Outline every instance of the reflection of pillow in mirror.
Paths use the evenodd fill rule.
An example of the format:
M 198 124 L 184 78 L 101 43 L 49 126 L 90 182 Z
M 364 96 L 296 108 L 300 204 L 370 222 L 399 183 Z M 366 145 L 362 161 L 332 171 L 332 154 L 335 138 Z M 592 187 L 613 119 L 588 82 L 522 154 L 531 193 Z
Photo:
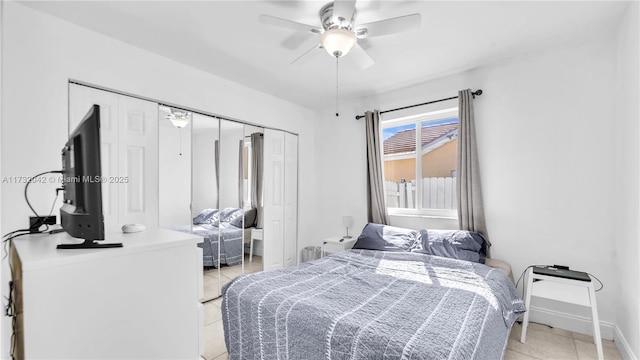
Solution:
M 240 211 L 236 212 L 233 216 L 229 218 L 228 223 L 234 226 L 239 228 L 243 228 L 243 213 L 240 209 Z
M 248 228 L 254 226 L 256 221 L 257 214 L 257 210 L 255 208 L 251 208 L 251 209 L 245 211 L 244 216 L 244 228 Z
M 209 218 L 208 222 L 209 224 L 213 224 L 214 226 L 218 226 L 220 214 L 220 212 L 216 212 L 214 215 Z
M 193 218 L 193 224 L 202 224 L 209 223 L 212 217 L 218 213 L 218 209 L 203 209 L 197 216 Z
M 234 226 L 238 227 L 242 227 L 243 213 L 242 209 L 234 208 L 226 208 L 220 212 L 220 221 L 229 223 Z

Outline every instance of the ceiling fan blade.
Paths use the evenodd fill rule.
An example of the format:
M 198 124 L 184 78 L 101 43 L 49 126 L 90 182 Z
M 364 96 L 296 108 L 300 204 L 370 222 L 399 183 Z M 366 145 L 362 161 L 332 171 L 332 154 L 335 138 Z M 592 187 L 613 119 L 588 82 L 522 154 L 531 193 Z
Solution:
M 334 21 L 338 18 L 343 18 L 347 24 L 351 22 L 354 13 L 356 2 L 356 0 L 334 0 L 333 15 Z
M 313 56 L 307 56 L 315 50 L 320 48 L 320 44 L 317 44 L 307 50 L 291 62 L 290 61 L 290 65 L 294 65 L 292 64 L 297 63 L 296 65 L 300 65 L 307 62 Z
M 354 46 L 346 56 L 347 57 L 352 57 L 352 59 L 356 64 L 356 65 L 362 69 L 366 69 L 370 67 L 376 63 L 357 42 Z
M 356 34 L 363 29 L 367 29 L 361 37 L 367 37 L 387 35 L 402 32 L 418 29 L 421 23 L 421 15 L 418 13 L 378 21 L 360 25 L 356 28 Z
M 297 22 L 268 15 L 263 14 L 259 16 L 259 21 L 263 23 L 279 27 L 300 31 L 307 31 L 315 33 L 321 33 L 323 30 L 317 27 Z
M 314 34 L 310 34 L 305 32 L 294 32 L 279 44 L 285 48 L 292 50 L 297 49 L 303 45 L 303 44 L 312 40 L 316 43 L 318 42 L 318 38 Z

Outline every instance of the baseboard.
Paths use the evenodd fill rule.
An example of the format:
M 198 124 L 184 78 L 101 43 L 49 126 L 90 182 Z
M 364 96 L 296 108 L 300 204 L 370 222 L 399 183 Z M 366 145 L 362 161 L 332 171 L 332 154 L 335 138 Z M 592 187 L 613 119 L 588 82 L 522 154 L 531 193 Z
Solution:
M 575 315 L 532 306 L 530 309 L 531 313 L 530 313 L 529 321 L 534 322 L 545 324 L 578 333 L 589 335 L 593 335 L 593 326 L 590 318 Z M 600 320 L 600 330 L 602 339 L 613 340 L 614 338 L 614 324 Z
M 578 333 L 589 335 L 593 335 L 593 329 L 591 319 L 584 317 L 532 306 L 529 321 L 544 324 Z M 622 358 L 630 360 L 638 360 L 638 358 L 629 345 L 624 335 L 618 326 L 612 323 L 600 321 L 600 329 L 602 339 L 613 340 Z
M 626 339 L 622 333 L 617 325 L 614 326 L 615 330 L 614 335 L 614 342 L 622 358 L 623 359 L 638 360 L 638 358 L 629 345 Z

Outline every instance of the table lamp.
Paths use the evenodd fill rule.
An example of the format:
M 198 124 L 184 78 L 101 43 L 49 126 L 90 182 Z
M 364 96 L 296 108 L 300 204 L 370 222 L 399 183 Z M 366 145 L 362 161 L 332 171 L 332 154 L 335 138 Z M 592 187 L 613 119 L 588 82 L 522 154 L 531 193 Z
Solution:
M 345 226 L 346 228 L 346 236 L 345 236 L 342 238 L 349 239 L 353 237 L 349 235 L 349 229 L 353 224 L 353 220 L 351 216 L 343 216 L 343 220 L 342 220 L 344 228 Z

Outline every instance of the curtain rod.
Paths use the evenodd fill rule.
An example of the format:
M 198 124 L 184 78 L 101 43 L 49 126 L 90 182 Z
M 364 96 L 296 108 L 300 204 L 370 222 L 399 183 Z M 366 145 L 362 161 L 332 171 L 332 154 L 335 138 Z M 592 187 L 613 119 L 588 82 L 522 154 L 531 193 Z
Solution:
M 457 96 L 453 96 L 455 97 L 451 97 L 432 101 L 427 102 L 403 107 L 389 110 L 381 111 L 380 114 L 382 114 L 390 112 L 402 110 L 415 107 L 420 106 L 426 105 L 449 100 L 456 99 L 459 97 Z M 482 95 L 483 92 L 480 88 L 476 91 L 471 93 L 473 97 Z M 365 117 L 365 115 L 357 115 L 354 119 L 358 120 Z

